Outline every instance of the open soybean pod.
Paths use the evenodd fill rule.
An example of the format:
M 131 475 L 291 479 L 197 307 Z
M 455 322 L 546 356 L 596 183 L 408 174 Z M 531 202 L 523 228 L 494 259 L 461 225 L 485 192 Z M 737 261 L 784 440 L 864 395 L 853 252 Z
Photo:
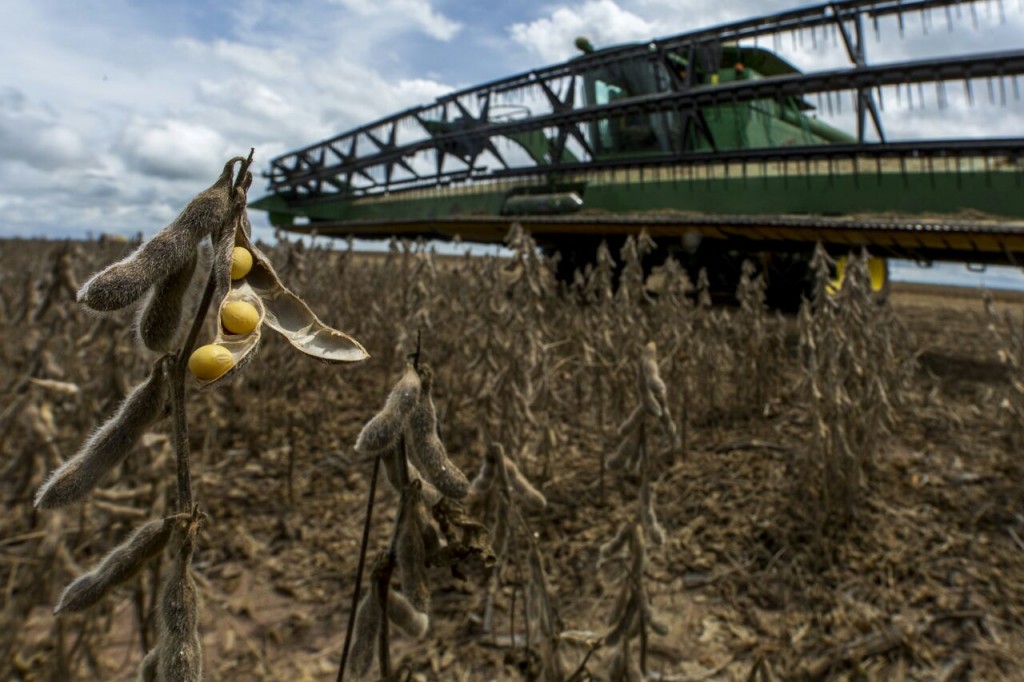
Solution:
M 204 388 L 234 375 L 241 370 L 254 358 L 262 336 L 262 325 L 266 315 L 262 300 L 244 281 L 227 292 L 218 311 L 218 333 L 211 343 L 196 350 L 190 361 L 190 367 L 200 387 Z M 207 352 L 210 357 L 204 358 L 200 352 Z M 232 327 L 237 333 L 233 333 L 227 326 Z
M 307 354 L 329 362 L 359 362 L 370 356 L 360 343 L 348 335 L 324 324 L 312 311 L 304 301 L 285 287 L 280 280 L 268 258 L 253 246 L 247 235 L 240 231 L 239 238 L 253 256 L 252 268 L 244 280 L 261 299 L 265 310 L 265 323 L 286 338 L 292 346 Z
M 251 232 L 251 226 L 246 209 L 247 193 L 252 181 L 252 173 L 246 170 L 245 176 L 237 184 L 229 218 L 222 223 L 220 230 L 213 233 L 212 238 L 214 254 L 213 275 L 216 284 L 214 300 L 219 303 L 231 286 L 232 281 L 243 278 L 251 268 L 253 254 L 246 248 Z M 243 267 L 236 254 L 246 262 Z

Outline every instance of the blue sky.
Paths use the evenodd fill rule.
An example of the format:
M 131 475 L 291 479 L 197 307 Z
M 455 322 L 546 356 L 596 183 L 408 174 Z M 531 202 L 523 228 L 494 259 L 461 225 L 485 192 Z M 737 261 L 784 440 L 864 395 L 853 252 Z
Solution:
M 81 236 L 103 232 L 152 234 L 174 216 L 190 196 L 210 182 L 226 158 L 256 148 L 258 166 L 265 169 L 271 157 L 465 86 L 572 57 L 574 37 L 584 33 L 598 46 L 657 37 L 795 6 L 791 0 L 617 0 L 478 2 L 447 0 L 238 0 L 230 3 L 109 0 L 5 0 L 0 61 L 0 236 Z M 941 13 L 926 37 L 912 19 L 904 41 L 892 29 L 868 46 L 873 61 L 1018 47 L 1024 31 L 1024 9 L 1011 0 L 1000 17 L 994 2 L 980 5 L 976 27 L 969 15 L 948 33 Z M 912 117 L 894 116 L 894 136 L 1024 135 L 1024 104 L 1013 107 L 918 112 Z M 786 56 L 803 67 L 830 63 L 836 55 L 785 47 Z M 262 214 L 253 214 L 255 225 L 266 225 Z

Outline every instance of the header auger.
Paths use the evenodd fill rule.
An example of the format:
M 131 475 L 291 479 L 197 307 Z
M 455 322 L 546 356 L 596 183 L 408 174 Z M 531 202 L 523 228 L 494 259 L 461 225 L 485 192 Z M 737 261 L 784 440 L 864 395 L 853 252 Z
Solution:
M 275 227 L 321 235 L 384 238 L 396 235 L 500 243 L 512 222 L 520 222 L 546 251 L 561 253 L 559 275 L 566 278 L 592 258 L 601 240 L 616 241 L 645 228 L 659 243 L 661 257 L 673 252 L 693 273 L 705 266 L 720 289 L 733 290 L 742 259 L 754 259 L 769 273 L 771 302 L 789 308 L 804 291 L 806 264 L 816 241 L 837 253 L 866 246 L 877 256 L 1016 265 L 1024 258 L 1024 137 L 920 140 L 893 139 L 886 127 L 886 106 L 946 108 L 954 100 L 971 106 L 1020 104 L 1024 49 L 869 65 L 865 41 L 894 28 L 901 36 L 917 22 L 925 35 L 945 34 L 982 4 L 971 0 L 854 0 L 823 4 L 637 44 L 594 50 L 581 39 L 583 54 L 569 61 L 461 90 L 272 160 L 268 175 L 270 194 L 253 205 L 268 211 Z M 776 53 L 786 41 L 840 50 L 847 66 L 801 72 Z

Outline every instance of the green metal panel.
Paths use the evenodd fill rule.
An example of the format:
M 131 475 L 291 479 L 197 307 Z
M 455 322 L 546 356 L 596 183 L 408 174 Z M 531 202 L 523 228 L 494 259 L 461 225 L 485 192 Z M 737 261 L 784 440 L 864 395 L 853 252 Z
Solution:
M 720 167 L 665 170 L 641 180 L 639 175 L 610 172 L 585 184 L 583 210 L 614 213 L 670 210 L 716 214 L 809 214 L 832 215 L 894 212 L 905 214 L 954 214 L 969 210 L 1017 219 L 1024 218 L 1024 174 L 1016 170 L 981 172 L 932 171 L 871 173 L 871 165 L 865 162 L 859 174 L 822 173 L 798 174 L 796 169 L 782 170 L 787 173 L 743 178 L 741 169 Z M 280 197 L 270 196 L 261 199 L 253 206 L 271 212 L 273 222 L 287 214 L 306 216 L 315 221 L 376 221 L 428 219 L 449 216 L 499 215 L 510 191 L 506 187 L 485 190 L 461 191 L 453 189 L 406 198 L 399 194 L 373 199 L 322 201 L 289 207 Z
M 970 210 L 1000 216 L 1024 218 L 1024 191 L 1021 174 L 1012 172 L 974 173 L 919 173 L 870 175 L 816 175 L 750 178 L 700 178 L 700 170 L 695 170 L 696 177 L 599 187 L 589 186 L 584 200 L 586 208 L 616 212 L 646 210 L 673 210 L 733 214 L 769 214 L 804 213 L 828 215 L 891 212 L 911 214 L 953 214 Z

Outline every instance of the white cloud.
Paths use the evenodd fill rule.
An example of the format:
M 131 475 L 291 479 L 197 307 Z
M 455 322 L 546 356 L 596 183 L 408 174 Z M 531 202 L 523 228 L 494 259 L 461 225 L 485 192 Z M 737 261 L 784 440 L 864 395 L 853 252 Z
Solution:
M 552 11 L 549 17 L 543 17 L 527 23 L 514 23 L 509 30 L 512 39 L 549 62 L 554 62 L 566 59 L 577 54 L 573 43 L 578 36 L 585 36 L 598 48 L 618 43 L 649 39 L 658 35 L 661 25 L 659 21 L 648 21 L 616 4 L 613 0 L 588 0 L 578 7 L 559 6 Z
M 32 101 L 17 88 L 0 88 L 0 164 L 11 166 L 22 164 L 42 170 L 52 170 L 63 166 L 88 164 L 87 145 L 79 133 L 64 123 L 59 115 L 51 109 Z
M 406 22 L 410 20 L 421 30 L 428 35 L 438 40 L 445 41 L 451 40 L 461 29 L 461 23 L 454 21 L 439 13 L 426 0 L 334 0 L 335 3 L 349 10 L 362 19 L 372 18 L 385 20 L 389 22 Z
M 171 179 L 201 179 L 211 177 L 232 153 L 221 134 L 201 124 L 172 119 L 157 120 L 138 118 L 130 121 L 125 131 L 121 146 L 124 157 L 133 168 L 145 174 Z
M 15 1 L 5 14 L 8 31 L 0 49 L 0 62 L 21 65 L 0 75 L 0 205 L 6 210 L 2 234 L 48 233 L 79 234 L 86 230 L 154 233 L 215 176 L 226 159 L 256 147 L 257 168 L 264 169 L 273 156 L 450 91 L 448 85 L 413 74 L 405 78 L 386 73 L 395 63 L 364 56 L 395 53 L 391 46 L 404 35 L 420 33 L 432 39 L 451 40 L 460 26 L 423 0 L 395 0 L 367 6 L 326 5 L 318 0 L 299 0 L 287 4 L 240 0 L 223 27 L 209 25 L 217 16 L 204 17 L 202 30 L 193 31 L 180 22 L 165 22 L 122 0 L 111 0 L 78 13 L 74 26 L 50 19 L 65 9 L 59 0 Z

